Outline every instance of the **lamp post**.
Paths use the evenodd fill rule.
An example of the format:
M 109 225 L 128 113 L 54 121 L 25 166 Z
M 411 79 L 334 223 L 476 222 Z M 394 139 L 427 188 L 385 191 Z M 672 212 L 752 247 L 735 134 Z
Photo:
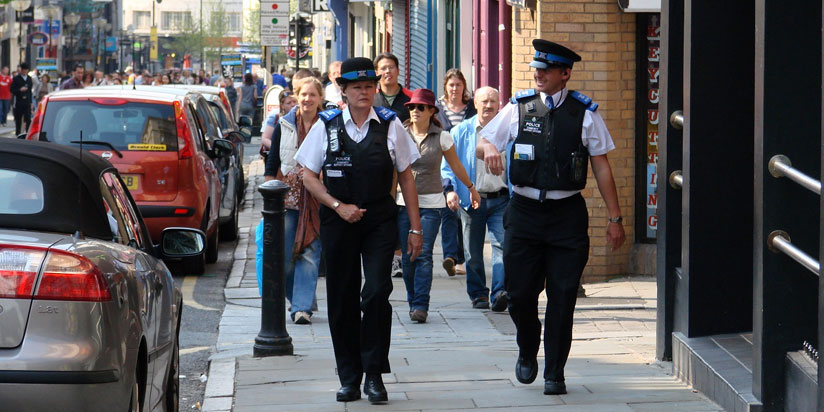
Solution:
M 93 42 L 93 46 L 95 50 L 94 70 L 97 70 L 100 62 L 100 41 L 101 33 L 105 28 L 106 23 L 107 25 L 107 21 L 104 17 L 100 17 L 93 19 L 92 24 L 95 31 L 95 35 L 97 36 L 96 41 Z
M 19 14 L 21 13 L 29 8 L 32 4 L 31 0 L 12 0 L 11 5 L 14 10 L 17 11 L 17 17 L 19 28 L 18 38 L 19 56 L 19 64 L 24 62 L 24 53 L 22 33 L 22 16 Z
M 40 8 L 45 14 L 48 18 L 48 49 L 47 47 L 46 57 L 57 57 L 53 51 L 53 46 L 57 43 L 54 41 L 52 21 L 59 15 L 60 9 L 59 7 L 55 5 L 49 4 Z
M 69 61 L 71 62 L 68 67 L 63 67 L 67 71 L 72 68 L 74 51 L 74 43 L 73 38 L 76 27 L 80 19 L 80 15 L 76 13 L 72 12 L 65 15 L 63 19 L 65 24 L 70 31 L 69 52 Z

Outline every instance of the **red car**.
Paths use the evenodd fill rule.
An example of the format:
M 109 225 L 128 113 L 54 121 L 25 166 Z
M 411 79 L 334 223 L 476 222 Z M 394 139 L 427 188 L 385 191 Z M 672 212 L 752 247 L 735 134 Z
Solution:
M 216 139 L 208 143 L 201 128 L 196 107 L 203 96 L 187 90 L 155 92 L 147 90 L 90 88 L 57 92 L 45 97 L 33 119 L 27 139 L 53 142 L 65 145 L 80 146 L 107 159 L 117 168 L 136 202 L 153 238 L 158 240 L 164 228 L 178 226 L 200 229 L 208 235 L 206 254 L 185 260 L 183 269 L 186 273 L 201 274 L 205 269 L 205 263 L 217 261 L 221 185 L 215 160 L 222 157 L 232 156 L 235 149 L 232 143 L 224 139 Z

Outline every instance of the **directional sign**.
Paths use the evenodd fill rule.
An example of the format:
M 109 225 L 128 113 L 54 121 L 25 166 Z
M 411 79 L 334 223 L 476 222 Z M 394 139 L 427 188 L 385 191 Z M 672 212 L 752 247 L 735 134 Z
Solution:
M 282 46 L 288 44 L 289 18 L 289 0 L 261 0 L 260 17 L 261 17 L 260 28 L 260 44 L 263 46 Z

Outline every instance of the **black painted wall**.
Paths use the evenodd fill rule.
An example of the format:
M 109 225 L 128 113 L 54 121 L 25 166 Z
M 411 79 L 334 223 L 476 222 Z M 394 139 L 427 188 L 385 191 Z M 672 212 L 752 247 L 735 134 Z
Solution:
M 755 133 L 755 226 L 753 245 L 755 251 L 754 376 L 753 392 L 764 402 L 765 411 L 782 410 L 784 397 L 784 359 L 787 351 L 800 349 L 803 341 L 808 340 L 818 346 L 818 297 L 819 281 L 816 276 L 785 255 L 769 252 L 766 244 L 769 233 L 778 229 L 789 233 L 793 244 L 813 256 L 818 254 L 819 248 L 821 199 L 817 195 L 786 178 L 775 178 L 768 173 L 767 165 L 772 155 L 783 154 L 790 158 L 794 167 L 811 176 L 821 176 L 821 138 L 822 14 L 821 3 L 799 0 L 756 0 L 756 43 L 758 52 L 756 60 Z
M 656 359 L 670 360 L 672 356 L 672 335 L 674 323 L 676 274 L 675 268 L 681 266 L 681 190 L 672 188 L 667 181 L 671 173 L 682 168 L 682 152 L 683 136 L 681 130 L 672 127 L 669 122 L 669 118 L 672 113 L 683 108 L 683 0 L 663 0 L 661 16 L 661 37 L 660 90 L 661 100 L 660 107 L 658 172 L 659 176 L 658 192 L 659 218 L 657 233 L 657 292 Z
M 693 337 L 752 330 L 753 252 L 752 248 L 753 218 L 753 158 L 754 10 L 742 1 L 686 0 L 684 4 L 685 23 L 684 94 L 685 121 L 683 150 L 684 176 L 685 183 L 682 195 L 682 252 L 683 278 L 679 281 L 677 294 L 688 291 L 686 301 L 678 301 L 684 308 L 676 308 L 676 325 L 683 324 L 687 330 L 679 330 L 689 337 Z

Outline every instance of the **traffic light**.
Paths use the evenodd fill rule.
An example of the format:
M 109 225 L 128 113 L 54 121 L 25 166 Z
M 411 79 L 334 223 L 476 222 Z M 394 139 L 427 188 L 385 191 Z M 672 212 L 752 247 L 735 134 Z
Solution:
M 308 18 L 297 16 L 290 20 L 289 31 L 289 48 L 287 51 L 287 55 L 291 58 L 299 57 L 297 58 L 304 58 L 309 52 L 312 39 L 312 34 L 314 30 L 314 25 Z

